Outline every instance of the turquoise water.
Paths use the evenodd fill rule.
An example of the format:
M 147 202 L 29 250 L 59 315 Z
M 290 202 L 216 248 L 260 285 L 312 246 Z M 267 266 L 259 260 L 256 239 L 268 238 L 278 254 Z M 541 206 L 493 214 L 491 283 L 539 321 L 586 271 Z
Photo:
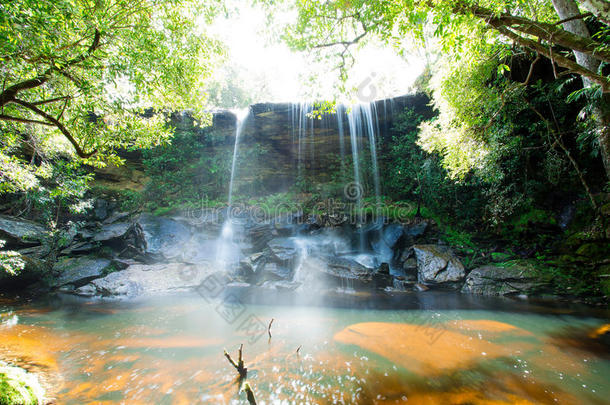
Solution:
M 343 308 L 292 303 L 284 305 L 247 304 L 252 301 L 237 296 L 235 301 L 207 300 L 196 294 L 120 302 L 85 301 L 70 299 L 34 304 L 17 304 L 6 301 L 1 305 L 0 348 L 3 357 L 48 375 L 47 382 L 57 403 L 138 404 L 247 404 L 237 373 L 222 354 L 225 348 L 237 361 L 237 349 L 243 344 L 243 359 L 248 370 L 247 379 L 259 404 L 488 403 L 607 403 L 610 396 L 610 363 L 606 346 L 600 345 L 595 331 L 606 323 L 603 317 L 589 317 L 580 313 L 559 314 L 532 306 L 537 312 L 475 309 L 365 309 L 366 305 Z M 271 338 L 266 330 L 272 318 Z M 371 297 L 361 297 L 358 302 L 366 302 Z

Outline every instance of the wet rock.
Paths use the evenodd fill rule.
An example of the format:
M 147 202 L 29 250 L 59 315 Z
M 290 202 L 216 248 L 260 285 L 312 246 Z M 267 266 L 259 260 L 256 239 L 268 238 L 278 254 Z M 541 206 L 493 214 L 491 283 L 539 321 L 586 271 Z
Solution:
M 130 229 L 134 225 L 130 222 L 115 222 L 117 223 L 108 224 L 103 226 L 100 231 L 93 235 L 93 240 L 97 242 L 104 242 L 122 239 L 126 236 Z
M 380 267 L 379 268 L 378 273 L 381 274 L 389 275 L 390 273 L 390 268 L 388 263 L 381 263 Z
M 109 296 L 118 296 L 133 297 L 141 295 L 151 295 L 196 289 L 201 286 L 203 293 L 208 293 L 214 288 L 224 288 L 214 280 L 214 286 L 210 287 L 210 283 L 204 283 L 214 270 L 211 266 L 195 265 L 187 265 L 180 263 L 168 263 L 151 265 L 139 264 L 130 266 L 125 270 L 114 272 L 105 277 L 94 280 L 88 284 L 76 290 L 75 294 L 83 294 Z
M 417 284 L 414 284 L 413 288 L 415 291 L 422 292 L 429 290 L 429 289 L 426 285 L 419 283 L 415 283 Z
M 271 225 L 267 224 L 261 224 L 249 227 L 246 232 L 247 236 L 253 243 L 253 249 L 258 251 L 262 250 L 266 247 L 268 242 L 273 239 L 272 230 Z
M 261 288 L 270 289 L 281 291 L 293 291 L 297 289 L 301 284 L 297 282 L 288 281 L 284 280 L 277 281 L 273 281 L 269 280 L 271 281 L 266 281 L 260 286 Z
M 379 262 L 376 256 L 372 254 L 363 253 L 363 254 L 350 255 L 344 256 L 355 261 L 361 265 L 369 269 L 373 270 L 379 267 Z M 328 253 L 334 253 L 333 251 Z
M 277 217 L 273 219 L 273 228 L 277 233 L 278 235 L 286 237 L 289 236 L 293 236 L 295 233 L 297 228 L 295 222 L 294 216 L 290 215 L 283 216 Z
M 264 257 L 264 252 L 257 252 L 241 260 L 240 263 L 241 267 L 245 270 L 246 276 L 250 276 L 257 272 L 258 269 L 264 260 L 260 260 Z
M 423 235 L 427 229 L 429 224 L 428 221 L 423 221 L 417 222 L 410 224 L 404 226 L 404 230 L 405 234 L 414 238 L 416 238 Z
M 102 199 L 98 199 L 94 202 L 93 217 L 98 220 L 103 220 L 107 218 L 108 216 L 108 203 L 106 200 Z
M 23 249 L 17 251 L 22 255 L 24 255 L 34 259 L 38 259 L 38 260 L 46 258 L 51 252 L 51 249 L 49 245 L 38 245 L 40 246 L 35 246 Z
M 172 219 L 154 216 L 150 214 L 143 214 L 137 219 L 137 223 L 141 229 L 144 242 L 144 253 L 156 258 L 163 258 L 171 259 L 176 258 L 182 255 L 186 245 L 191 237 L 191 229 L 182 223 Z
M 417 273 L 417 262 L 415 258 L 411 257 L 405 261 L 404 262 L 402 266 L 403 269 L 406 274 L 410 274 Z
M 273 279 L 282 280 L 287 280 L 292 278 L 292 271 L 289 269 L 274 262 L 269 262 L 264 264 L 262 268 L 262 277 L 269 279 L 269 278 Z
M 372 281 L 373 271 L 350 259 L 330 256 L 314 257 L 310 256 L 303 261 L 300 271 L 305 284 L 318 284 L 322 287 L 327 287 L 329 284 L 334 285 L 342 285 L 346 282 L 360 281 L 366 283 Z
M 468 275 L 462 288 L 462 293 L 489 295 L 495 296 L 527 293 L 536 286 L 535 277 L 533 273 L 529 270 L 520 266 L 506 267 L 501 267 L 489 265 L 474 269 Z
M 66 248 L 61 251 L 61 255 L 68 255 L 86 253 L 90 252 L 97 248 L 94 244 L 87 242 L 77 242 Z
M 401 237 L 403 236 L 404 231 L 404 227 L 399 224 L 390 224 L 385 227 L 382 232 L 382 237 L 384 242 L 388 247 L 393 248 Z
M 465 275 L 465 270 L 463 265 L 448 247 L 436 245 L 415 245 L 414 250 L 417 259 L 418 277 L 418 282 L 422 284 L 433 285 L 440 285 L 453 288 L 457 287 L 457 283 L 463 279 Z
M 4 216 L 0 216 L 0 239 L 6 241 L 5 248 L 10 249 L 30 246 L 40 244 L 47 231 L 42 225 L 31 221 Z
M 127 212 L 119 212 L 113 214 L 106 218 L 103 222 L 103 224 L 111 224 L 120 221 L 125 222 L 124 220 L 131 214 Z
M 53 287 L 57 287 L 69 284 L 76 286 L 81 286 L 96 278 L 103 276 L 106 271 L 110 270 L 112 262 L 110 260 L 93 256 L 81 256 L 83 257 L 67 258 L 69 257 L 62 258 L 54 264 L 52 269 L 56 276 L 49 284 Z
M 399 291 L 411 291 L 413 288 L 414 282 L 410 280 L 408 280 L 401 276 L 398 276 L 393 278 L 392 285 L 393 289 Z
M 294 240 L 290 238 L 274 238 L 267 243 L 273 257 L 277 260 L 284 263 L 293 261 L 296 257 L 297 253 L 297 248 L 296 244 Z

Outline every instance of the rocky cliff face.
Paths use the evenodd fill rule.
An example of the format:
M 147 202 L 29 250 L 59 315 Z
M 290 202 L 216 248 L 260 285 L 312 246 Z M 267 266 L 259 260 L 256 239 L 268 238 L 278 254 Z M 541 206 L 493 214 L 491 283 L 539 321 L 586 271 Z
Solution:
M 343 165 L 349 167 L 352 163 L 352 145 L 350 137 L 349 107 L 339 106 L 336 113 L 324 114 L 319 117 L 310 117 L 314 106 L 306 103 L 296 104 L 284 103 L 280 104 L 263 103 L 250 106 L 239 137 L 238 156 L 236 170 L 236 188 L 246 195 L 284 191 L 301 178 L 313 183 L 322 183 L 331 180 L 332 175 L 341 167 L 343 155 Z M 378 146 L 382 153 L 386 141 L 391 140 L 391 131 L 396 120 L 405 109 L 409 108 L 426 117 L 432 117 L 433 111 L 429 105 L 429 98 L 423 94 L 414 94 L 386 100 L 381 100 L 371 103 L 372 121 Z M 224 110 L 213 112 L 212 131 L 219 140 L 216 147 L 232 148 L 235 144 L 237 117 L 233 112 Z M 174 115 L 172 124 L 180 131 L 196 131 L 194 120 L 186 113 Z M 362 132 L 355 134 L 360 152 L 366 154 L 369 150 L 369 137 Z

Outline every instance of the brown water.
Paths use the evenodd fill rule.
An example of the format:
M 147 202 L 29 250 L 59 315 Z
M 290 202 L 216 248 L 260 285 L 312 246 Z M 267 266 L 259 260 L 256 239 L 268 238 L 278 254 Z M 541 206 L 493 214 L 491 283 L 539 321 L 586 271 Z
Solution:
M 0 357 L 25 366 L 45 376 L 45 384 L 52 389 L 56 402 L 62 404 L 208 404 L 247 404 L 235 370 L 223 356 L 224 347 L 236 358 L 239 345 L 244 344 L 243 357 L 248 370 L 247 381 L 252 387 L 259 404 L 392 404 L 399 403 L 432 404 L 488 404 L 521 403 L 599 404 L 610 403 L 610 361 L 607 350 L 598 339 L 606 322 L 603 318 L 551 312 L 532 306 L 536 312 L 474 309 L 382 309 L 344 308 L 298 304 L 270 305 L 208 301 L 195 294 L 124 302 L 63 300 L 34 304 L 16 304 L 10 301 L 1 302 Z M 244 320 L 254 321 L 260 328 L 244 327 Z M 267 335 L 266 326 L 272 318 L 271 338 Z M 360 297 L 359 302 L 365 302 L 372 297 Z

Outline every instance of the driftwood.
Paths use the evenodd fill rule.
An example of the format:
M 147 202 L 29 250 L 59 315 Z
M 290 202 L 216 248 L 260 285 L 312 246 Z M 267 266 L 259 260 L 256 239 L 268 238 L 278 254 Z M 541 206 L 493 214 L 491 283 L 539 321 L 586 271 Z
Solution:
M 249 384 L 246 382 L 244 385 L 244 390 L 246 394 L 247 399 L 250 405 L 257 405 L 254 395 L 254 394 Z
M 241 344 L 238 353 L 238 361 L 236 362 L 233 360 L 229 353 L 225 350 L 224 351 L 224 355 L 231 364 L 236 369 L 239 374 L 240 378 L 243 379 L 247 376 L 247 369 L 244 365 L 242 354 L 243 350 L 243 344 Z
M 268 328 L 268 332 L 269 338 L 270 340 L 272 336 L 271 331 L 271 327 L 273 323 L 274 319 L 273 317 L 269 323 Z

